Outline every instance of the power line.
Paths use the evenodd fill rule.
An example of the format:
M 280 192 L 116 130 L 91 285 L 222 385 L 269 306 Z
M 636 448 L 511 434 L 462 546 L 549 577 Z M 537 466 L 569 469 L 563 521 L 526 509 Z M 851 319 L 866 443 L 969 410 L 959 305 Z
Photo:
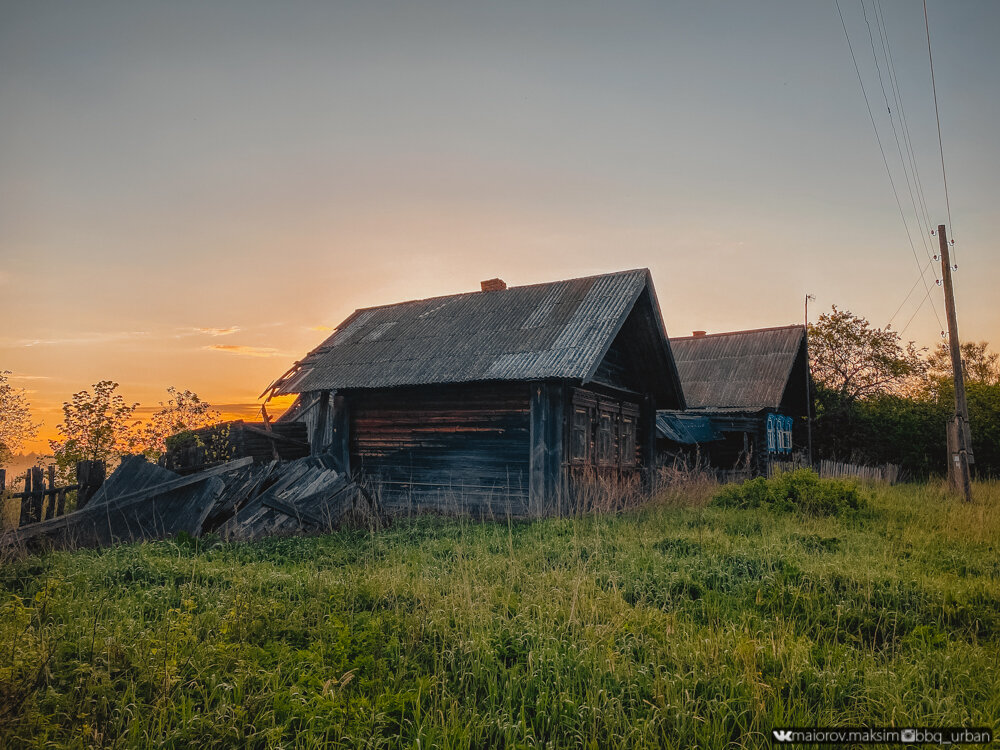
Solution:
M 918 208 L 913 185 L 911 185 L 910 177 L 906 167 L 906 161 L 897 131 L 892 109 L 889 103 L 884 84 L 882 73 L 864 0 L 861 0 L 861 4 L 880 87 L 887 110 L 894 140 L 896 145 L 908 191 L 918 227 L 920 226 L 920 212 Z M 931 254 L 926 237 L 922 231 L 920 234 L 925 252 L 929 259 Z M 888 59 L 886 59 L 887 77 L 888 75 Z M 892 88 L 892 81 L 890 76 L 890 88 Z M 876 20 L 878 26 L 878 18 L 876 14 Z M 874 0 L 873 1 L 873 15 L 874 13 Z M 881 27 L 879 27 L 881 40 Z
M 924 274 L 933 261 L 933 259 L 930 259 L 921 270 L 919 276 L 910 289 L 908 293 L 888 321 L 886 328 L 889 328 L 894 320 L 919 284 Z
M 948 224 L 951 229 L 952 238 L 954 239 L 955 233 L 954 226 L 950 211 L 950 201 L 948 189 L 941 131 L 938 101 L 936 91 L 936 83 L 930 37 L 928 16 L 926 0 L 923 0 L 923 9 L 930 69 L 937 131 L 943 183 L 946 203 L 946 212 L 948 219 Z
M 882 40 L 883 52 L 886 59 L 892 89 L 899 114 L 907 153 L 909 158 L 926 229 L 932 228 L 921 179 L 909 129 L 901 92 L 895 70 L 887 24 L 885 19 L 880 0 L 872 0 L 876 11 L 876 19 L 879 27 Z
M 898 332 L 901 336 L 907 329 L 917 314 L 930 297 L 930 291 L 935 287 L 930 287 L 907 321 L 906 325 Z M 943 328 L 940 333 L 944 334 Z M 940 324 L 940 319 L 938 319 L 938 320 Z
M 925 288 L 925 299 L 930 296 L 932 287 L 928 287 L 915 248 L 910 231 L 885 153 L 864 84 L 843 15 L 839 0 L 836 0 L 836 4 L 853 63 L 876 139 L 902 221 L 913 256 Z M 935 308 L 932 308 L 937 319 L 940 326 L 940 319 Z

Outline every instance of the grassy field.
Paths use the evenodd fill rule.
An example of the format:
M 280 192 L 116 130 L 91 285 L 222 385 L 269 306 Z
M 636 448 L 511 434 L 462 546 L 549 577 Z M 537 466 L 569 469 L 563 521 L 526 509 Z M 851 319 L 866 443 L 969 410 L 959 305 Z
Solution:
M 1000 710 L 1000 484 L 980 484 L 973 506 L 947 499 L 938 486 L 899 486 L 865 493 L 863 508 L 827 517 L 786 509 L 720 507 L 678 497 L 630 514 L 523 522 L 478 523 L 429 517 L 398 521 L 390 530 L 233 545 L 185 540 L 52 554 L 6 563 L 0 571 L 0 747 L 239 747 L 769 747 L 771 727 L 793 725 L 997 725 Z

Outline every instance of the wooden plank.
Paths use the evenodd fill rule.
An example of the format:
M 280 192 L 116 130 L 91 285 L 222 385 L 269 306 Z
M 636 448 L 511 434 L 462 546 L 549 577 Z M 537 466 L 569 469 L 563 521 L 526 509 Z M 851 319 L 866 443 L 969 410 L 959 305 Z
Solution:
M 189 486 L 230 471 L 250 465 L 254 460 L 250 457 L 244 457 L 197 473 L 185 476 L 180 476 L 176 479 L 140 489 L 121 496 L 109 498 L 108 503 L 121 504 Z
M 184 531 L 196 536 L 200 531 L 200 522 L 225 484 L 216 476 L 208 476 L 197 484 L 175 487 L 152 495 L 148 494 L 102 505 L 91 505 L 68 514 L 17 529 L 0 536 L 0 548 L 23 545 L 36 549 L 45 546 L 102 546 L 121 541 L 158 538 Z

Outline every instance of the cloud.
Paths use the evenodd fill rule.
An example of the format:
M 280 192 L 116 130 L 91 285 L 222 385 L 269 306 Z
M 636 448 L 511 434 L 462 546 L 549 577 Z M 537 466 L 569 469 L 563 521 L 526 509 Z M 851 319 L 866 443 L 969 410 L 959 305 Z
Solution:
M 234 325 L 226 327 L 214 327 L 210 326 L 200 327 L 186 327 L 174 329 L 179 332 L 174 334 L 174 338 L 180 338 L 194 336 L 203 336 L 205 335 L 214 337 L 227 336 L 244 330 L 239 326 Z
M 218 351 L 231 354 L 256 357 L 274 357 L 287 356 L 278 350 L 270 347 L 259 347 L 240 345 L 217 344 L 205 346 L 202 349 Z
M 48 380 L 52 378 L 50 376 L 34 375 L 27 375 L 11 374 L 8 379 L 15 380 Z
M 58 345 L 79 345 L 105 343 L 149 336 L 149 331 L 108 331 L 106 332 L 94 332 L 82 333 L 73 337 L 22 339 L 11 341 L 8 345 L 23 347 Z

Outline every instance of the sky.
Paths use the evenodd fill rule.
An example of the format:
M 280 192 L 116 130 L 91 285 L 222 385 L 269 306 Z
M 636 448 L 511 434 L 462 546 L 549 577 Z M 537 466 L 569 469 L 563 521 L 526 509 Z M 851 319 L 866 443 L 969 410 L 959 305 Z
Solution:
M 167 398 L 166 387 L 191 389 L 232 417 L 253 417 L 260 392 L 356 308 L 479 289 L 479 281 L 497 276 L 518 285 L 639 267 L 651 269 L 669 335 L 800 323 L 805 293 L 813 294 L 811 319 L 835 303 L 926 347 L 937 345 L 945 314 L 928 227 L 947 222 L 955 240 L 960 337 L 1000 343 L 996 230 L 1000 200 L 1000 2 L 927 0 L 952 221 L 947 219 L 921 2 L 909 0 L 839 0 L 881 143 L 876 138 L 835 1 L 539 2 L 256 2 L 249 0 L 133 2 L 0 2 L 0 367 L 28 394 L 42 431 L 28 449 L 44 450 L 72 394 L 107 378 L 148 410 Z M 910 142 L 922 190 L 912 199 L 902 165 Z M 884 18 L 892 71 L 886 65 L 878 22 Z

